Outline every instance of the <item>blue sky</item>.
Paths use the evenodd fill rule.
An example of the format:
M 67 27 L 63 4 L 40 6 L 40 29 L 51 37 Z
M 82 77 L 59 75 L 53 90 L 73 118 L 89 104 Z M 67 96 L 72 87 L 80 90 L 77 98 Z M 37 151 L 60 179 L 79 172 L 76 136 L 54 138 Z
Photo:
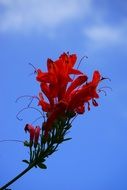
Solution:
M 78 61 L 85 55 L 89 56 L 87 60 L 82 61 L 80 68 L 91 78 L 93 71 L 97 69 L 101 72 L 103 76 L 111 78 L 111 82 L 104 80 L 104 85 L 110 86 L 112 90 L 107 89 L 107 97 L 102 93 L 99 100 L 99 107 L 91 107 L 91 111 L 86 113 L 82 116 L 80 116 L 74 121 L 72 130 L 69 134 L 72 138 L 72 140 L 63 144 L 56 153 L 47 160 L 48 169 L 44 171 L 37 169 L 33 169 L 21 179 L 10 187 L 14 190 L 20 190 L 28 188 L 32 190 L 37 189 L 85 190 L 127 190 L 127 184 L 127 121 L 127 87 L 126 83 L 127 67 L 127 40 L 126 36 L 127 30 L 127 0 L 111 0 L 99 0 L 95 1 L 91 0 L 31 0 L 0 0 L 0 82 L 1 86 L 0 101 L 0 121 L 1 125 L 0 130 L 0 140 L 7 139 L 14 139 L 25 140 L 29 137 L 24 132 L 24 124 L 31 122 L 39 116 L 35 111 L 29 110 L 21 114 L 23 121 L 16 120 L 16 115 L 19 110 L 27 104 L 27 100 L 21 100 L 17 103 L 15 103 L 16 98 L 22 95 L 36 95 L 39 90 L 39 86 L 35 80 L 35 76 L 30 74 L 33 70 L 28 63 L 32 63 L 36 67 L 46 68 L 46 58 L 56 59 L 61 53 L 69 51 L 78 55 Z M 21 160 L 29 157 L 27 149 L 20 143 L 8 142 L 0 143 L 0 186 L 13 177 L 27 166 Z

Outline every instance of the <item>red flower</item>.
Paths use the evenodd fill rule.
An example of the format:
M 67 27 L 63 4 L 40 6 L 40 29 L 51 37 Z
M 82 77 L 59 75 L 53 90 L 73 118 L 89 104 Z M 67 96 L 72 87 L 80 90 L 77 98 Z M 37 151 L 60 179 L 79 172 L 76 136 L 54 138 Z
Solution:
M 26 124 L 25 128 L 24 129 L 26 133 L 28 131 L 30 134 L 30 144 L 33 144 L 34 135 L 35 131 L 34 127 L 32 125 Z
M 50 99 L 57 97 L 59 100 L 64 96 L 68 82 L 71 82 L 72 80 L 69 75 L 72 74 L 78 75 L 83 73 L 82 72 L 78 70 L 73 68 L 73 67 L 75 64 L 77 58 L 75 54 L 70 55 L 65 53 L 61 55 L 58 60 L 54 61 L 54 62 L 50 59 L 47 60 L 47 64 L 48 72 L 42 72 L 39 68 L 37 71 L 37 75 L 36 79 L 40 82 L 41 82 L 41 89 L 50 101 L 52 100 Z
M 54 61 L 50 59 L 47 60 L 47 67 L 48 71 L 46 72 L 42 72 L 39 68 L 37 71 L 37 75 L 36 79 L 40 82 L 41 91 L 42 91 L 39 95 L 39 104 L 42 108 L 43 111 L 47 112 L 47 120 L 44 126 L 45 130 L 45 133 L 48 134 L 54 122 L 55 121 L 60 117 L 67 117 L 68 113 L 72 112 L 73 113 L 83 114 L 85 111 L 85 106 L 87 103 L 88 107 L 88 111 L 90 108 L 90 100 L 92 100 L 93 105 L 96 106 L 98 105 L 95 99 L 100 97 L 99 96 L 97 92 L 97 87 L 99 83 L 101 80 L 101 76 L 99 72 L 100 71 L 94 71 L 92 81 L 88 82 L 88 77 L 78 70 L 73 68 L 76 62 L 77 58 L 76 54 L 69 55 L 69 53 L 63 53 L 59 58 L 58 60 Z M 76 75 L 80 75 L 75 79 L 70 77 L 72 74 Z M 48 102 L 46 101 L 45 97 L 47 98 Z M 44 98 L 43 96 L 44 93 Z
M 26 133 L 28 131 L 30 134 L 30 146 L 34 145 L 32 144 L 34 143 L 35 148 L 37 146 L 40 133 L 40 128 L 38 125 L 35 129 L 32 125 L 28 124 L 26 124 L 25 128 L 24 129 Z
M 48 112 L 48 116 L 47 121 L 44 126 L 45 130 L 45 136 L 49 135 L 48 134 L 48 130 L 49 132 L 51 128 L 54 121 L 58 119 L 62 116 L 63 117 L 65 117 L 65 110 L 67 109 L 67 105 L 66 102 L 62 101 L 61 101 L 59 103 L 55 105 L 53 110 L 50 112 Z
M 34 145 L 35 149 L 38 143 L 40 132 L 41 128 L 38 126 L 37 125 L 35 129 L 34 140 Z
M 69 110 L 75 110 L 75 111 L 80 107 L 84 108 L 83 107 L 85 103 L 88 103 L 89 106 L 89 102 L 92 98 L 92 102 L 94 106 L 97 106 L 97 104 L 95 100 L 95 98 L 99 98 L 99 96 L 96 91 L 97 86 L 101 79 L 100 73 L 97 71 L 95 71 L 93 75 L 93 78 L 91 82 L 87 83 L 77 90 L 74 90 L 76 91 L 70 93 L 70 99 L 68 107 Z

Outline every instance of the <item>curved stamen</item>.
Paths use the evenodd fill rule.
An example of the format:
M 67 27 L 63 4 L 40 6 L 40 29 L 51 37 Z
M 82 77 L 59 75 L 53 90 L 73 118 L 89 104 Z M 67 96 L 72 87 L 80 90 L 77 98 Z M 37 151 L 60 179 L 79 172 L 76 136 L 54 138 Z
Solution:
M 30 98 L 39 100 L 40 99 L 36 96 L 27 95 L 23 95 L 23 96 L 18 97 L 15 102 L 17 103 L 21 98 Z
M 30 102 L 29 102 L 28 106 L 29 108 L 32 103 L 34 98 L 31 98 Z
M 34 107 L 26 107 L 22 109 L 17 113 L 16 118 L 21 121 L 22 120 L 24 119 L 18 117 L 18 115 L 24 111 L 25 110 L 30 109 L 28 108 L 33 109 L 39 112 L 41 114 L 42 118 L 43 116 L 42 112 L 38 109 Z
M 85 54 L 80 60 L 78 64 L 76 69 L 78 69 L 80 65 L 83 60 L 83 59 L 87 58 L 86 59 L 88 58 Z
M 107 77 L 103 77 L 102 76 L 101 81 L 107 79 L 105 80 L 109 80 L 111 83 L 111 79 Z
M 107 95 L 106 91 L 101 89 L 98 89 L 99 94 L 101 92 L 103 92 L 105 96 Z
M 105 96 L 107 95 L 106 91 L 102 89 L 110 89 L 112 92 L 112 88 L 108 86 L 104 86 L 98 89 L 99 94 L 101 92 L 102 92 L 106 95 Z
M 100 89 L 106 89 L 104 88 L 109 89 L 112 91 L 112 88 L 108 86 L 104 86 L 98 89 L 102 90 Z
M 46 116 L 41 116 L 37 118 L 30 124 L 32 125 L 37 121 L 43 117 L 45 119 L 44 117 Z
M 36 68 L 33 64 L 29 63 L 29 65 L 33 67 L 34 71 L 34 73 L 32 74 L 36 74 L 37 73 L 37 69 Z
M 10 139 L 6 139 L 4 140 L 0 140 L 0 144 L 2 142 L 16 142 L 25 143 L 23 141 Z
M 80 60 L 76 68 L 77 69 L 79 69 L 79 67 L 81 63 L 83 60 L 83 59 L 87 58 L 86 59 L 88 58 L 85 54 Z M 75 78 L 75 74 L 73 77 L 73 81 Z

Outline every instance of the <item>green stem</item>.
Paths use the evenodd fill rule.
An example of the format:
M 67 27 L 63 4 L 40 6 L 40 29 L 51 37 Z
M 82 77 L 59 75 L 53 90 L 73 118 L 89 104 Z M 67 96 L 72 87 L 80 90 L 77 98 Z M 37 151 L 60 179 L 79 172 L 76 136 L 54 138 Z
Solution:
M 3 186 L 0 188 L 0 190 L 4 190 L 10 185 L 20 178 L 21 177 L 31 169 L 35 166 L 35 162 L 31 163 L 28 167 L 15 177 Z

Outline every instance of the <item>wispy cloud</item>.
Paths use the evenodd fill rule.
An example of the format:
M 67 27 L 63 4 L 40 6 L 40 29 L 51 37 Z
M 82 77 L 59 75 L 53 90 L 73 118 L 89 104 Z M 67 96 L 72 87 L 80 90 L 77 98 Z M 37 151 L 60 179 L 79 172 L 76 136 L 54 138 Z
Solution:
M 112 26 L 107 23 L 103 22 L 104 23 L 99 25 L 97 24 L 93 24 L 93 25 L 89 27 L 84 29 L 83 32 L 85 36 L 88 40 L 90 45 L 92 45 L 94 47 L 95 44 L 96 48 L 98 48 L 107 46 L 111 46 L 123 44 L 127 44 L 127 41 L 125 37 L 127 32 L 126 22 L 125 24 L 125 22 L 121 24 L 117 24 L 116 26 Z
M 115 43 L 119 41 L 120 33 L 120 31 L 112 27 L 108 26 L 93 26 L 89 28 L 84 31 L 85 33 L 91 40 L 96 41 L 100 43 L 108 43 L 110 42 L 113 43 L 111 42 Z
M 79 18 L 83 15 L 87 14 L 88 11 L 90 7 L 90 4 L 91 0 L 85 0 L 87 1 L 80 0 L 80 4 L 78 0 L 60 0 L 62 1 L 54 0 L 4 0 L 0 0 L 0 8 L 1 12 L 0 17 L 0 31 L 8 31 L 12 30 L 25 31 L 29 29 L 44 30 L 44 28 L 52 28 L 56 27 L 65 22 L 67 22 L 77 18 Z
M 80 22 L 79 30 L 82 30 L 84 35 L 84 39 L 88 42 L 88 46 L 97 48 L 114 45 L 126 43 L 127 45 L 127 41 L 125 37 L 127 32 L 127 21 L 125 21 L 121 24 L 120 22 L 115 25 L 110 25 L 105 19 L 108 14 L 108 8 L 103 11 L 97 5 L 93 3 L 93 0 L 59 0 L 61 1 L 55 0 L 0 0 L 0 32 L 8 32 L 13 31 L 26 33 L 30 31 L 34 32 L 35 30 L 40 32 L 44 31 L 46 35 L 53 35 L 55 30 L 55 36 L 59 34 L 59 26 L 64 26 L 66 23 L 66 27 L 74 23 L 76 24 Z M 80 35 L 79 38 L 83 38 Z

